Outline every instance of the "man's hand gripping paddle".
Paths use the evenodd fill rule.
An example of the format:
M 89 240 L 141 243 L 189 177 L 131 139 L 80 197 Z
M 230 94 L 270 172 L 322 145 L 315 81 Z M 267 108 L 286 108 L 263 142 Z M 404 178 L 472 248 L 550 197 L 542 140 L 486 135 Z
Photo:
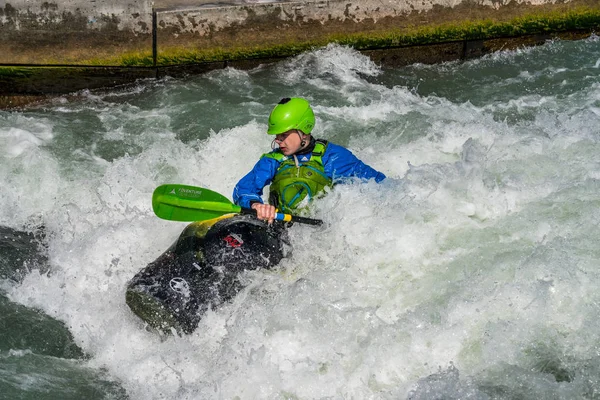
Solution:
M 174 221 L 201 221 L 216 218 L 226 214 L 234 213 L 251 214 L 256 215 L 255 210 L 240 207 L 234 204 L 224 196 L 208 189 L 191 186 L 174 184 L 165 184 L 156 188 L 153 194 L 152 201 L 153 210 L 157 216 L 163 219 Z M 288 221 L 313 225 L 320 225 L 324 222 L 321 220 L 295 216 L 289 214 L 277 213 L 275 220 Z

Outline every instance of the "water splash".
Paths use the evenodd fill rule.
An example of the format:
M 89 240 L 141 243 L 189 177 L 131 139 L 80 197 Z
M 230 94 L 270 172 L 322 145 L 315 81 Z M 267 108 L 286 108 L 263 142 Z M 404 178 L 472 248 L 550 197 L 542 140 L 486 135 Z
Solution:
M 21 117 L 3 114 L 3 132 L 41 123 L 52 135 L 3 159 L 0 180 L 10 190 L 0 195 L 2 224 L 15 227 L 37 217 L 48 229 L 49 273 L 32 272 L 17 286 L 9 289 L 10 299 L 64 321 L 78 344 L 91 358 L 85 364 L 119 380 L 131 398 L 430 398 L 440 395 L 475 398 L 540 397 L 572 398 L 592 396 L 600 363 L 594 349 L 598 340 L 598 201 L 598 100 L 597 39 L 571 43 L 555 42 L 533 49 L 505 52 L 474 61 L 392 70 L 380 69 L 355 50 L 333 45 L 281 63 L 244 72 L 228 69 L 186 81 L 168 80 L 125 95 L 104 94 L 77 104 L 65 103 Z M 382 184 L 355 182 L 334 188 L 314 209 L 314 215 L 327 221 L 322 228 L 294 226 L 290 233 L 295 253 L 275 271 L 254 271 L 243 277 L 249 284 L 231 303 L 208 313 L 192 336 L 163 338 L 147 331 L 123 303 L 127 280 L 170 245 L 185 224 L 156 220 L 148 200 L 157 184 L 175 182 L 209 187 L 228 196 L 238 180 L 269 147 L 265 116 L 281 96 L 304 95 L 312 100 L 318 117 L 315 135 L 349 147 L 356 155 L 391 177 Z M 68 129 L 80 118 L 83 137 L 93 131 L 101 134 L 83 140 Z M 60 124 L 66 115 L 76 116 L 67 124 Z

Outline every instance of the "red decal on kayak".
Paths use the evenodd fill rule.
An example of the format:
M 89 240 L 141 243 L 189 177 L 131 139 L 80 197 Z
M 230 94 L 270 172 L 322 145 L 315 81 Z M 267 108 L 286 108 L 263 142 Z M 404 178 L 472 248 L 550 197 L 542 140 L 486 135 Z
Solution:
M 243 244 L 243 240 L 237 235 L 231 234 L 233 235 L 229 235 L 226 237 L 224 239 L 230 247 L 232 247 L 237 248 L 242 246 Z

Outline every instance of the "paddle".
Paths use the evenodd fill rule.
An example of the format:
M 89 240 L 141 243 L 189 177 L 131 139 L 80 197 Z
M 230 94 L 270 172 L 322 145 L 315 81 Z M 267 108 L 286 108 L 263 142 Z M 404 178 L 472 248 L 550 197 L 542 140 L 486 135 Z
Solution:
M 174 184 L 165 184 L 156 188 L 153 194 L 152 201 L 153 210 L 157 216 L 163 219 L 175 221 L 200 221 L 215 218 L 229 213 L 256 214 L 255 210 L 242 208 L 234 204 L 224 196 L 208 189 L 191 186 Z M 287 214 L 277 213 L 275 220 L 290 221 L 307 224 L 316 225 L 321 225 L 323 221 L 316 219 L 295 216 Z

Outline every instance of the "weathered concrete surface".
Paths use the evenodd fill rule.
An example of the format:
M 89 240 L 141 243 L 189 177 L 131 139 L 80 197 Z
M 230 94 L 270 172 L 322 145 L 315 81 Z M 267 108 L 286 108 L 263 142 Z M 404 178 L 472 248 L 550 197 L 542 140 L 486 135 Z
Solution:
M 575 7 L 583 6 L 600 9 L 600 0 L 332 0 L 296 1 L 254 4 L 250 3 L 211 7 L 212 0 L 130 0 L 34 0 L 0 0 L 0 64 L 77 65 L 152 65 L 154 48 L 160 64 L 178 64 L 181 51 L 209 49 L 220 52 L 242 49 L 257 49 L 276 46 L 292 46 L 310 42 L 320 45 L 347 35 L 358 34 L 366 35 L 392 31 L 399 32 L 426 26 L 487 20 L 506 21 L 523 15 L 545 11 L 563 12 Z M 153 32 L 153 4 L 156 9 L 157 31 Z M 225 2 L 235 3 L 243 0 L 218 0 L 219 5 Z M 157 36 L 153 44 L 152 33 Z
M 0 63 L 9 64 L 86 64 L 95 63 L 121 65 L 120 55 L 138 51 L 151 52 L 152 4 L 150 0 L 94 0 L 90 1 L 76 0 L 35 1 L 25 0 L 0 0 Z
M 307 24 L 324 26 L 334 22 L 353 24 L 367 23 L 376 24 L 390 18 L 407 16 L 426 13 L 434 9 L 453 9 L 458 8 L 462 11 L 480 9 L 492 16 L 495 10 L 522 5 L 533 6 L 557 4 L 555 0 L 389 0 L 317 0 L 315 1 L 303 1 L 268 3 L 249 5 L 237 5 L 209 8 L 159 10 L 158 24 L 160 29 L 168 30 L 174 33 L 196 33 L 200 36 L 214 34 L 227 28 L 251 25 L 260 20 L 268 23 L 265 29 Z M 435 22 L 436 16 L 428 14 L 424 22 Z M 564 3 L 572 2 L 568 0 Z
M 154 8 L 160 11 L 171 10 L 175 10 L 196 9 L 202 7 L 208 7 L 212 8 L 217 7 L 232 6 L 237 5 L 262 3 L 274 1 L 262 0 L 257 1 L 253 0 L 156 0 L 154 3 Z M 292 0 L 281 0 L 280 2 L 294 1 Z
M 349 1 L 329 0 L 319 0 L 312 2 L 292 2 L 178 10 L 166 10 L 157 12 L 158 28 L 158 54 L 175 53 L 192 49 L 229 49 L 288 45 L 311 41 L 326 42 L 345 35 L 358 34 L 375 34 L 383 32 L 400 32 L 425 26 L 436 26 L 478 21 L 507 21 L 525 15 L 543 12 L 565 12 L 575 7 L 590 7 L 600 9 L 600 0 L 568 0 L 557 2 L 550 0 L 386 0 L 355 0 Z
M 48 30 L 54 28 L 66 30 L 71 29 L 82 31 L 87 30 L 101 31 L 105 30 L 120 31 L 129 31 L 141 33 L 149 33 L 150 27 L 150 15 L 153 4 L 147 0 L 93 0 L 89 1 L 73 0 L 47 1 L 13 0 L 0 0 L 0 20 L 3 26 L 13 26 L 16 30 L 39 29 Z

